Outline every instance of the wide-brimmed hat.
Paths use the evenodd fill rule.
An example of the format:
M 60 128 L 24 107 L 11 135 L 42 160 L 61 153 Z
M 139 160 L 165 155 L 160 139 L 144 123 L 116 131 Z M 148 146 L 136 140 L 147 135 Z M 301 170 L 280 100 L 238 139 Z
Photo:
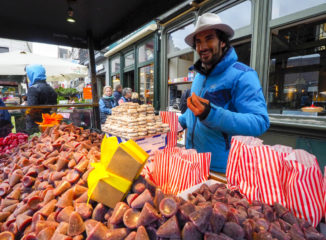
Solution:
M 223 32 L 231 39 L 234 35 L 234 30 L 228 25 L 223 23 L 219 16 L 213 13 L 206 13 L 202 15 L 198 18 L 198 19 L 193 33 L 192 33 L 185 37 L 185 42 L 192 47 L 193 47 L 194 41 L 194 36 L 200 32 L 211 29 L 215 29 L 219 30 Z

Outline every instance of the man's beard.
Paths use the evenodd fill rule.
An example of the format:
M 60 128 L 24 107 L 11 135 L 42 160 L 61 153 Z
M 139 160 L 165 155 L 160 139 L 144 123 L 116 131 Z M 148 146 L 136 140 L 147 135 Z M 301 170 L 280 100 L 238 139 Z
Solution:
M 219 60 L 220 58 L 220 54 L 216 53 L 214 54 L 213 54 L 210 60 L 206 61 L 201 60 L 204 65 L 208 66 L 212 66 L 216 64 Z

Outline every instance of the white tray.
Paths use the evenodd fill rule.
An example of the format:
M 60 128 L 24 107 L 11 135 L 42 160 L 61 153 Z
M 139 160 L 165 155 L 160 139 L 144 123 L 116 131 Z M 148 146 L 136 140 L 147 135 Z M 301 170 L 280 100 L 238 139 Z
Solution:
M 205 184 L 209 186 L 210 186 L 217 183 L 222 183 L 215 180 L 211 179 L 204 182 L 191 187 L 188 189 L 178 194 L 177 196 L 183 198 L 184 200 L 188 200 L 188 195 L 193 192 L 200 188 L 203 184 Z

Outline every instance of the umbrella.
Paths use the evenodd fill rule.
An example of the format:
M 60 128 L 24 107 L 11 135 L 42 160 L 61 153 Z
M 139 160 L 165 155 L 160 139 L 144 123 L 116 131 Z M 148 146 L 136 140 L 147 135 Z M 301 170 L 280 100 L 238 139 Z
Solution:
M 41 64 L 45 67 L 46 71 L 47 81 L 55 81 L 72 80 L 76 78 L 84 77 L 88 75 L 88 70 L 86 66 L 85 66 L 61 59 L 42 56 L 35 55 L 31 53 L 21 52 L 8 52 L 6 53 L 0 53 L 0 75 L 25 75 L 25 66 L 32 64 Z

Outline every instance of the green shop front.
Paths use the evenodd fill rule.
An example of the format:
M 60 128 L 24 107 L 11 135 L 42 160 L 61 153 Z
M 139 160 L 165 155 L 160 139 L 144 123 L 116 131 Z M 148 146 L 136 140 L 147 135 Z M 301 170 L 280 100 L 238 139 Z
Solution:
M 159 88 L 158 72 L 159 50 L 159 37 L 157 31 L 157 24 L 153 21 L 144 26 L 136 31 L 108 47 L 105 56 L 108 57 L 109 71 L 108 78 L 109 76 L 109 83 L 114 89 L 119 84 L 121 84 L 123 88 L 131 88 L 135 92 L 139 93 L 139 98 L 142 103 L 152 104 L 157 109 L 161 108 L 158 94 Z
M 194 30 L 194 25 L 199 16 L 207 12 L 217 13 L 223 21 L 231 26 L 236 31 L 231 43 L 237 52 L 239 60 L 255 69 L 258 73 L 266 100 L 271 124 L 270 129 L 261 137 L 265 144 L 282 144 L 297 148 L 304 149 L 316 155 L 321 167 L 326 166 L 326 0 L 311 1 L 297 0 L 284 1 L 280 0 L 246 0 L 242 1 L 228 0 L 226 1 L 202 1 L 196 4 L 180 6 L 185 10 L 167 14 L 160 22 L 161 41 L 160 80 L 160 109 L 179 112 L 178 107 L 182 93 L 191 86 L 195 73 L 189 68 L 198 58 L 196 52 L 184 43 L 184 37 Z M 304 108 L 313 106 L 321 107 L 322 111 L 314 112 L 306 112 Z

